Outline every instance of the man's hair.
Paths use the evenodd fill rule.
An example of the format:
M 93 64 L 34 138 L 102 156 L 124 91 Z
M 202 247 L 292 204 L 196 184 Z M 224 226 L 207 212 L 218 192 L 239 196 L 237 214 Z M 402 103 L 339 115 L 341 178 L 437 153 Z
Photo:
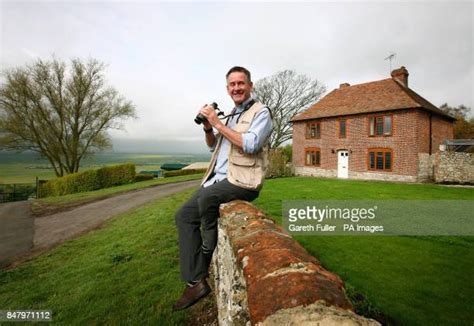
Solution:
M 243 67 L 239 66 L 234 66 L 228 71 L 226 75 L 226 79 L 228 78 L 231 73 L 236 72 L 241 72 L 245 74 L 248 80 L 248 82 L 251 82 L 251 75 L 250 71 Z

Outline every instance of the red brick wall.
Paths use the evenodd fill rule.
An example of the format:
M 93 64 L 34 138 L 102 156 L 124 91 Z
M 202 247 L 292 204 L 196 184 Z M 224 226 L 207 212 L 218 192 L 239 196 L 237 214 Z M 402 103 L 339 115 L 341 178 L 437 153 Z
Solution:
M 438 152 L 440 144 L 444 143 L 445 139 L 454 139 L 454 127 L 452 122 L 441 117 L 433 114 L 431 123 L 432 141 L 432 154 Z M 430 127 L 429 112 L 418 110 L 417 113 L 417 120 L 418 132 L 417 136 L 418 140 L 418 153 L 429 153 L 429 137 Z
M 426 111 L 416 110 L 417 129 L 418 151 L 420 153 L 429 153 L 429 115 Z
M 454 139 L 454 127 L 453 122 L 444 119 L 438 116 L 432 116 L 432 149 L 433 153 L 438 152 L 439 150 L 439 145 L 443 143 L 447 139 Z
M 304 166 L 304 147 L 321 147 L 321 168 L 337 170 L 337 155 L 330 150 L 346 149 L 353 151 L 349 155 L 349 171 L 369 172 L 367 165 L 367 148 L 392 148 L 393 162 L 392 172 L 375 171 L 379 173 L 386 173 L 416 176 L 418 172 L 418 152 L 428 153 L 429 141 L 428 137 L 429 127 L 429 117 L 427 113 L 419 110 L 399 110 L 391 112 L 387 112 L 384 114 L 393 114 L 392 136 L 378 137 L 368 137 L 369 129 L 368 115 L 360 115 L 348 116 L 346 138 L 342 139 L 338 137 L 338 118 L 331 118 L 321 119 L 321 139 L 305 139 L 306 122 L 299 122 L 294 124 L 293 137 L 293 163 L 295 167 Z M 433 151 L 437 150 L 440 144 L 446 138 L 450 138 L 452 134 L 452 124 L 436 116 L 433 116 Z

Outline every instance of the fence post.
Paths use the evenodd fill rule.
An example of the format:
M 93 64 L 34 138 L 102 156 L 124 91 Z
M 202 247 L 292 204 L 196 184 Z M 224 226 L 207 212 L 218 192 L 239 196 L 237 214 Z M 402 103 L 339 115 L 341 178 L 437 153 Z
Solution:
M 36 177 L 36 199 L 40 198 L 39 197 L 39 179 L 37 175 Z

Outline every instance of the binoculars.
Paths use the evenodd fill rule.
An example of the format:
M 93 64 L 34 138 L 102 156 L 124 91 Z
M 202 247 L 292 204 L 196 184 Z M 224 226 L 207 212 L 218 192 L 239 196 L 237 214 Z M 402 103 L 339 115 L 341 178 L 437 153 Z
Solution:
M 206 117 L 205 117 L 200 113 L 195 117 L 194 122 L 199 125 L 200 124 L 206 121 L 207 121 Z M 223 112 L 218 108 L 218 104 L 214 102 L 211 105 L 214 109 L 218 111 L 217 115 L 219 116 L 223 115 Z

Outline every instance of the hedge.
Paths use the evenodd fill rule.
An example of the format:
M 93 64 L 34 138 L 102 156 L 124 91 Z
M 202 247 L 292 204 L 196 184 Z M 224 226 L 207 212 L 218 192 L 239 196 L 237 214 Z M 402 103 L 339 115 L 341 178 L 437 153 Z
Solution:
M 149 174 L 141 173 L 135 176 L 135 182 L 146 181 L 146 180 L 150 180 L 154 179 L 154 175 L 153 174 Z
M 123 184 L 131 183 L 135 181 L 135 164 L 120 164 L 122 165 L 109 166 L 94 170 L 93 169 L 71 174 L 65 176 L 50 180 L 40 186 L 40 197 L 58 196 L 75 193 L 95 190 Z
M 164 177 L 171 177 L 175 176 L 188 175 L 193 174 L 202 173 L 206 172 L 207 169 L 180 169 L 182 170 L 164 171 Z
M 97 175 L 99 182 L 101 186 L 100 188 L 106 188 L 118 185 L 133 183 L 136 174 L 135 171 L 135 164 L 120 164 L 122 165 L 108 166 L 104 167 L 97 170 Z

